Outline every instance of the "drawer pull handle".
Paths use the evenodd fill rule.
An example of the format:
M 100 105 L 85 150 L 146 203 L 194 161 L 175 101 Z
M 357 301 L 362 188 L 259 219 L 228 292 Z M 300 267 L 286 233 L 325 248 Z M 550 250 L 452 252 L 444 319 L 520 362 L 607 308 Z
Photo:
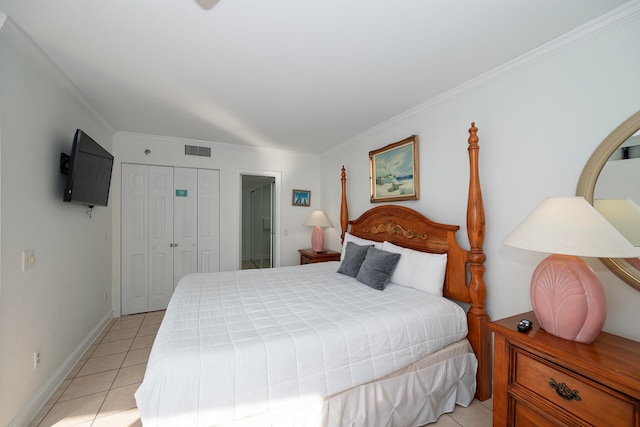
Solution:
M 566 400 L 573 400 L 580 401 L 581 399 L 578 390 L 572 390 L 564 383 L 557 383 L 552 377 L 549 384 L 556 392 L 559 396 Z

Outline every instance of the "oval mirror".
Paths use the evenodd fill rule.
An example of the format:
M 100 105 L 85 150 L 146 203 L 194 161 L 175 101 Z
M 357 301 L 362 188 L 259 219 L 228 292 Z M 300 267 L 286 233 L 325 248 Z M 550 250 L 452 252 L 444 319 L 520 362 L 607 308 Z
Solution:
M 585 166 L 580 177 L 575 195 L 582 196 L 589 202 L 594 204 L 598 210 L 598 204 L 602 203 L 603 208 L 599 209 L 604 216 L 604 199 L 627 203 L 635 210 L 640 202 L 637 187 L 640 177 L 640 158 L 634 153 L 640 150 L 640 135 L 636 135 L 640 130 L 640 110 L 626 120 L 604 139 L 591 156 Z M 620 278 L 640 292 L 640 259 L 622 259 L 606 258 L 601 259 L 606 266 Z M 610 219 L 613 225 L 626 235 L 629 240 L 633 240 L 628 234 L 622 231 L 619 224 Z M 639 226 L 636 216 L 632 227 L 637 233 Z M 615 207 L 614 212 L 620 212 L 623 208 Z M 632 170 L 634 176 L 629 176 Z M 635 194 L 630 194 L 635 188 Z M 614 185 L 610 183 L 617 180 Z

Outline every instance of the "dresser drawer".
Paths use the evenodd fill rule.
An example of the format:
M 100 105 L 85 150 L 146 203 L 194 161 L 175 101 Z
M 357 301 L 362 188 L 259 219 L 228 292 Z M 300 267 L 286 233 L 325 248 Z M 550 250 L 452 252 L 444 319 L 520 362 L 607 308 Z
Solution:
M 563 425 L 559 421 L 557 422 L 544 416 L 527 405 L 514 399 L 513 403 L 514 407 L 514 416 L 515 420 L 514 424 L 518 427 L 531 427 L 554 426 Z
M 627 426 L 635 425 L 636 419 L 637 402 L 629 399 L 605 387 L 592 382 L 516 347 L 512 347 L 513 353 L 513 362 L 512 383 L 526 389 L 576 416 L 590 424 L 597 425 Z

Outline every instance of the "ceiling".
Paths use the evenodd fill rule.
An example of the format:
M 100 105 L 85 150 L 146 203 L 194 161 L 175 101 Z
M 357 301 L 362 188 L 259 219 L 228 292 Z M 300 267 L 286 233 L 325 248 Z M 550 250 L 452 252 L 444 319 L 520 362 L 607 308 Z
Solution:
M 320 153 L 507 62 L 623 4 L 625 0 L 222 0 L 82 0 L 0 0 L 0 10 L 18 24 L 85 94 L 91 103 L 116 130 L 208 141 Z M 215 4 L 208 10 L 198 4 Z

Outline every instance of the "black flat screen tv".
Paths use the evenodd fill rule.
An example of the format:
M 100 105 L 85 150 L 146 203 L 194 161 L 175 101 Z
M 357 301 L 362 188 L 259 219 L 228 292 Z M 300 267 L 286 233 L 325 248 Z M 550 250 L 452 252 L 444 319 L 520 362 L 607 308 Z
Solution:
M 98 206 L 107 206 L 114 158 L 111 154 L 80 129 L 77 129 L 73 141 L 72 151 L 69 156 L 61 152 L 61 172 L 67 175 L 67 182 L 64 190 L 63 201 L 83 204 L 91 207 Z

